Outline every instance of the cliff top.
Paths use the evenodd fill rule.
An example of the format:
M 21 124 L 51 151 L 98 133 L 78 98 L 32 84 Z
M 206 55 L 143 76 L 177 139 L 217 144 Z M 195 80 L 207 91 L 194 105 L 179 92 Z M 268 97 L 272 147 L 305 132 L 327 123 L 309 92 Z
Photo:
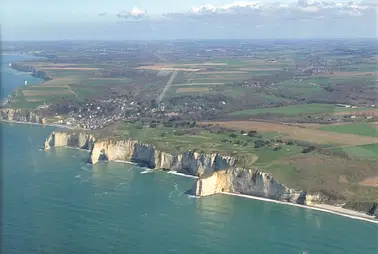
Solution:
M 333 154 L 319 147 L 314 150 L 307 149 L 305 145 L 291 141 L 284 141 L 274 138 L 268 133 L 253 133 L 249 135 L 237 131 L 206 128 L 196 128 L 178 129 L 161 127 L 157 126 L 153 128 L 134 123 L 123 123 L 114 126 L 101 133 L 102 138 L 108 138 L 111 133 L 113 140 L 133 139 L 144 143 L 153 145 L 160 150 L 173 153 L 184 152 L 189 150 L 207 153 L 217 153 L 234 156 L 238 162 L 236 166 L 245 167 L 255 167 L 264 172 L 271 173 L 277 180 L 291 188 L 300 189 L 312 192 L 322 192 L 336 200 L 355 199 L 363 200 L 378 201 L 378 182 L 374 180 L 377 175 L 376 161 L 359 158 L 352 159 L 338 154 Z

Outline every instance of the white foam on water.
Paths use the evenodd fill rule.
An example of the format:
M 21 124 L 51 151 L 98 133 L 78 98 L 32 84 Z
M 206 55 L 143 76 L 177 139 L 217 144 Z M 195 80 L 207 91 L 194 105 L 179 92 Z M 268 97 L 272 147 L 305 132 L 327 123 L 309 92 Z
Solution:
M 139 164 L 128 161 L 120 160 L 119 160 L 115 160 L 112 162 L 121 163 L 134 165 L 138 165 Z
M 346 211 L 342 212 L 332 210 L 320 207 L 313 206 L 309 205 L 303 205 L 297 204 L 281 201 L 265 198 L 248 195 L 236 193 L 222 192 L 221 193 L 223 194 L 240 197 L 258 200 L 263 201 L 280 204 L 294 206 L 306 209 L 314 210 L 328 213 L 345 217 L 353 219 L 360 220 L 372 223 L 378 224 L 378 220 L 374 220 L 373 218 L 366 218 L 366 215 L 362 213 L 356 212 L 355 211 L 356 215 L 346 214 Z
M 146 168 L 145 170 L 140 173 L 141 174 L 146 174 L 151 173 L 154 171 L 151 169 Z
M 197 179 L 198 178 L 197 176 L 189 175 L 183 173 L 179 173 L 176 171 L 169 171 L 166 173 L 175 175 L 180 176 L 181 176 L 189 178 Z
M 172 190 L 169 194 L 169 199 L 171 200 L 172 197 L 175 192 L 178 191 L 178 184 L 174 184 L 174 190 Z
M 200 197 L 201 196 L 189 195 L 188 194 L 188 198 L 195 199 L 199 199 Z
M 81 178 L 81 175 L 76 175 L 75 178 Z

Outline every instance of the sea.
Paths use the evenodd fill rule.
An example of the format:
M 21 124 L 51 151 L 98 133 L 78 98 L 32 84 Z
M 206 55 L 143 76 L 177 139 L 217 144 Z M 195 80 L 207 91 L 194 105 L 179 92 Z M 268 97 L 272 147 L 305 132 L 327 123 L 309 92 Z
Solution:
M 16 62 L 27 60 L 37 59 L 37 57 L 24 55 L 2 55 L 1 58 L 1 70 L 0 101 L 7 99 L 8 95 L 12 94 L 16 87 L 24 86 L 26 80 L 28 85 L 41 83 L 41 79 L 32 76 L 22 72 L 17 71 L 9 67 L 9 63 Z
M 108 253 L 117 254 L 140 253 L 146 254 L 169 253 L 191 254 L 196 253 L 213 254 L 249 254 L 253 253 L 276 254 L 378 254 L 378 224 L 348 218 L 318 211 L 232 196 L 218 195 L 198 198 L 185 194 L 194 184 L 195 179 L 159 172 L 153 172 L 131 164 L 110 162 L 91 165 L 87 163 L 88 152 L 69 148 L 54 148 L 48 151 L 42 149 L 45 138 L 56 128 L 34 125 L 1 123 L 2 159 L 2 234 L 1 253 L 10 254 L 38 254 L 43 253 L 66 254 L 93 254 Z M 20 77 L 21 73 L 3 75 L 3 84 L 15 87 L 19 80 L 24 80 L 27 76 Z

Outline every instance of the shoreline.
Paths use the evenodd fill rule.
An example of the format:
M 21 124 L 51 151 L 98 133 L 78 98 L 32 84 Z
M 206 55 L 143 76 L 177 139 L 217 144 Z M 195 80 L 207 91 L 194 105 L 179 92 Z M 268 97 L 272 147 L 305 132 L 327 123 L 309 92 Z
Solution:
M 59 124 L 44 124 L 29 122 L 23 122 L 19 121 L 11 120 L 0 119 L 0 123 L 4 122 L 5 123 L 23 124 L 30 125 L 34 125 L 45 126 L 61 128 L 65 129 L 76 130 L 85 130 L 77 127 L 71 126 L 70 126 Z
M 220 194 L 251 199 L 267 202 L 298 207 L 300 208 L 314 210 L 327 213 L 345 217 L 347 218 L 364 221 L 376 224 L 378 224 L 378 219 L 374 219 L 376 217 L 365 214 L 365 213 L 343 208 L 337 206 L 324 204 L 303 205 L 287 202 L 261 197 L 237 193 L 225 192 L 220 192 Z M 82 130 L 81 128 L 70 126 L 58 124 L 44 124 L 28 122 L 23 122 L 11 120 L 0 120 L 0 122 L 20 124 L 24 124 L 33 125 L 55 127 L 64 129 L 77 130 Z M 171 170 L 166 173 L 171 174 L 183 177 L 194 179 L 198 179 L 198 177 L 181 173 Z M 120 160 L 115 160 L 114 163 L 130 164 L 138 167 L 138 164 L 132 162 Z M 147 171 L 152 173 L 153 168 Z M 77 149 L 79 148 L 67 147 L 73 149 Z M 142 173 L 146 173 L 146 170 L 142 172 Z
M 232 196 L 245 198 L 257 200 L 267 202 L 298 207 L 300 208 L 314 210 L 318 211 L 332 214 L 352 219 L 364 221 L 376 224 L 378 224 L 378 220 L 371 216 L 364 213 L 331 205 L 322 204 L 310 205 L 303 205 L 292 203 L 280 201 L 272 199 L 254 196 L 244 194 L 225 192 L 219 192 L 222 194 Z

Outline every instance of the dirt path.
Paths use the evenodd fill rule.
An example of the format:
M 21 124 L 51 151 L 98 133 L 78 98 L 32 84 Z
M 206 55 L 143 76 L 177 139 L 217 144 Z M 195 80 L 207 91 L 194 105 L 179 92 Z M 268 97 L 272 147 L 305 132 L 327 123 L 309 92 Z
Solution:
M 76 96 L 76 98 L 79 98 L 77 93 L 73 91 L 69 85 L 67 83 L 66 86 L 70 92 Z

